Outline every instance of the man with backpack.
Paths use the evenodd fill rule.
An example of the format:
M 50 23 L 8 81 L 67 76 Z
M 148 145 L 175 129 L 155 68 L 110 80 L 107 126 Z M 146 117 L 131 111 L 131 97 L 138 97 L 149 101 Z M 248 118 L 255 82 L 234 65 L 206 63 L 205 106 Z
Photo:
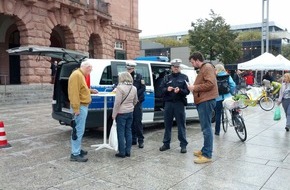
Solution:
M 221 118 L 221 111 L 223 107 L 223 103 L 224 99 L 231 97 L 235 92 L 236 85 L 232 78 L 226 71 L 223 65 L 222 64 L 218 64 L 215 66 L 217 77 L 217 83 L 218 87 L 219 95 L 216 99 L 215 116 L 216 119 L 215 124 L 215 135 L 219 136 L 220 132 Z

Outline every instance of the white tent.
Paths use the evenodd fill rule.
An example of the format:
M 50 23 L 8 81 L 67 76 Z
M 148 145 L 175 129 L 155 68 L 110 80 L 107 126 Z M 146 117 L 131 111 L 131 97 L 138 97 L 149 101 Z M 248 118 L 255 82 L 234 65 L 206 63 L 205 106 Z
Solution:
M 276 56 L 276 57 L 281 64 L 282 62 L 284 66 L 284 70 L 290 70 L 290 61 L 283 56 L 283 55 L 280 54 Z
M 273 55 L 267 52 L 265 52 L 265 53 L 253 59 L 243 63 L 239 63 L 238 65 L 238 69 L 241 70 L 285 70 L 284 65 L 281 61 Z

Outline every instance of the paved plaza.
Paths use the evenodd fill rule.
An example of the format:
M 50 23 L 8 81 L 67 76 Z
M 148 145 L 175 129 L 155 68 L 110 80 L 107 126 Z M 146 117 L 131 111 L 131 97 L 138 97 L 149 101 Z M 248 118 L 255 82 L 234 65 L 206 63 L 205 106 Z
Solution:
M 50 103 L 15 105 L 0 106 L 0 120 L 4 122 L 7 139 L 12 147 L 0 149 L 0 190 L 32 190 L 36 189 L 61 190 L 79 189 L 90 190 L 112 190 L 116 189 L 129 190 L 174 190 L 203 189 L 208 190 L 225 189 L 232 190 L 236 189 L 247 190 L 283 190 L 290 189 L 290 132 L 285 132 L 285 116 L 279 121 L 273 121 L 273 110 L 268 112 L 264 111 L 259 107 L 249 107 L 243 112 L 248 133 L 248 139 L 244 143 L 239 140 L 233 128 L 229 128 L 226 134 L 222 132 L 220 136 L 214 136 L 214 150 L 212 163 L 198 165 L 193 163 L 194 156 L 191 151 L 200 149 L 203 143 L 203 138 L 198 121 L 187 123 L 187 139 L 189 143 L 187 147 L 188 152 L 181 155 L 177 134 L 177 128 L 173 127 L 171 149 L 163 152 L 158 151 L 162 141 L 164 129 L 162 125 L 146 126 L 145 131 L 145 149 L 141 149 L 133 145 L 131 157 L 123 159 L 114 157 L 115 151 L 107 149 L 96 150 L 89 145 L 103 143 L 103 132 L 94 130 L 86 132 L 83 141 L 83 148 L 89 151 L 88 157 L 89 161 L 85 163 L 69 162 L 70 148 L 69 138 L 71 129 L 67 126 L 62 126 L 56 121 L 51 118 L 51 107 Z

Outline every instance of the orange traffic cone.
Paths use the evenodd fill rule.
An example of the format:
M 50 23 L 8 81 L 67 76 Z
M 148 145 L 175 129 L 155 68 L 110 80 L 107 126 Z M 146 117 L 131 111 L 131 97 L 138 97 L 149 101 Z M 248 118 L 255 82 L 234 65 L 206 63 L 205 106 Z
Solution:
M 6 136 L 5 130 L 4 128 L 4 124 L 1 120 L 0 123 L 0 148 L 4 148 L 11 147 L 11 146 L 8 142 Z

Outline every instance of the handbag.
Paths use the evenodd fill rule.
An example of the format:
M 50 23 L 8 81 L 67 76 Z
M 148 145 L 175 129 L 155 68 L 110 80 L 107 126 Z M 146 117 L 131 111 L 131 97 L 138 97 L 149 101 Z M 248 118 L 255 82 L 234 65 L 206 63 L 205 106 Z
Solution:
M 281 119 L 281 111 L 280 106 L 278 106 L 275 108 L 274 115 L 274 120 L 277 121 Z
M 109 145 L 116 151 L 118 151 L 118 143 L 117 130 L 116 121 L 114 120 L 110 130 L 109 139 Z

